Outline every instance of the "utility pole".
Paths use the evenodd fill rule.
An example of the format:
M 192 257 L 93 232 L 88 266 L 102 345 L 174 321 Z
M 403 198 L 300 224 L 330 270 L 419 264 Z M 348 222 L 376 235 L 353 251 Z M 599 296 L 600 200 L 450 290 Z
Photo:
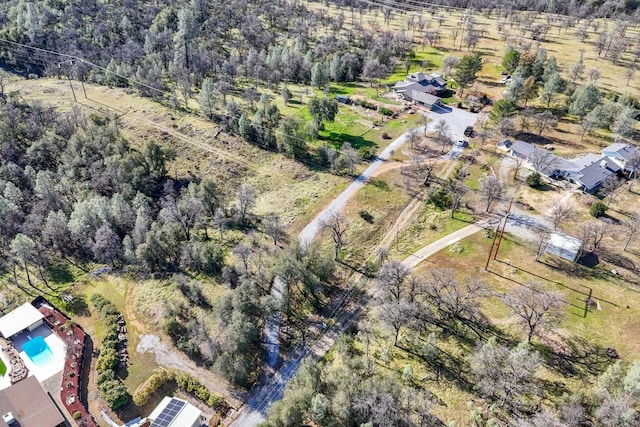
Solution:
M 496 240 L 498 232 L 499 227 L 499 223 L 495 231 L 490 249 L 484 269 L 486 272 L 488 269 L 489 263 L 491 259 L 491 255 L 492 255 Z
M 509 217 L 511 213 L 511 210 L 513 202 L 513 198 L 512 198 L 507 212 L 505 216 L 504 224 L 503 224 L 502 228 L 493 259 L 496 260 L 497 256 L 500 246 Z
M 67 79 L 69 83 L 74 99 L 74 100 L 77 104 L 77 98 L 71 81 L 69 71 L 67 67 L 66 73 Z M 62 68 L 62 64 L 69 65 L 73 65 L 75 61 L 71 60 L 69 60 L 59 63 L 58 64 L 58 68 Z M 85 95 L 86 97 L 86 92 Z

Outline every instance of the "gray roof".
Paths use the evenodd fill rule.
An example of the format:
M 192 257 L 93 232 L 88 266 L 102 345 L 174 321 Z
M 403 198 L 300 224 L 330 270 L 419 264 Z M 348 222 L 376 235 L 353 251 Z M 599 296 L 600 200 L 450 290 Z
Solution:
M 434 95 L 413 90 L 409 93 L 409 97 L 416 102 L 420 102 L 424 104 L 429 106 L 437 104 L 440 102 L 440 98 Z
M 601 164 L 602 167 L 602 162 L 606 162 L 603 165 L 614 172 L 616 172 L 621 169 L 619 165 L 614 162 L 609 158 L 600 154 L 595 154 L 589 153 L 580 158 L 573 161 L 574 164 L 578 166 L 581 170 L 586 168 L 596 163 Z
M 585 189 L 590 190 L 594 189 L 604 182 L 608 178 L 615 174 L 615 172 L 607 168 L 605 163 L 605 167 L 600 163 L 595 163 L 588 166 L 580 171 L 580 177 L 576 179 L 577 181 L 585 187 Z
M 431 80 L 431 77 L 430 77 L 425 74 L 421 72 L 416 72 L 418 73 L 413 73 L 408 76 L 407 80 L 411 81 L 420 82 L 426 80 Z
M 531 144 L 517 139 L 511 146 L 512 154 L 525 159 L 529 159 L 534 153 L 539 152 L 545 153 L 545 156 L 549 156 L 548 166 L 541 170 L 540 172 L 548 176 L 554 175 L 556 171 L 563 172 L 577 172 L 581 169 L 576 164 L 549 152 L 549 151 L 536 147 Z
M 551 233 L 545 245 L 545 251 L 571 261 L 575 261 L 579 254 L 582 247 L 583 242 L 579 239 L 569 236 L 557 233 Z
M 511 145 L 511 149 L 513 153 L 525 158 L 531 155 L 536 149 L 534 146 L 524 141 L 517 140 Z
M 581 169 L 574 163 L 565 159 L 555 155 L 552 155 L 555 159 L 551 164 L 550 168 L 549 168 L 552 173 L 554 170 L 558 171 L 573 172 L 577 172 Z M 540 150 L 542 149 L 537 149 Z
M 603 149 L 603 153 L 616 153 L 618 157 L 628 160 L 634 158 L 637 153 L 636 148 L 629 144 L 621 143 L 614 143 Z
M 447 83 L 443 78 L 438 76 L 439 77 L 434 77 L 433 80 L 434 81 L 439 85 L 444 87 L 445 85 L 446 87 Z
M 442 90 L 440 87 L 432 85 L 433 84 L 429 84 L 425 86 L 422 87 L 424 88 L 424 92 L 433 94 L 437 93 Z
M 407 93 L 412 90 L 415 90 L 423 92 L 425 91 L 425 86 L 422 85 L 416 82 L 404 81 L 398 81 L 393 87 L 393 89 L 397 92 L 404 93 L 402 92 L 407 92 Z

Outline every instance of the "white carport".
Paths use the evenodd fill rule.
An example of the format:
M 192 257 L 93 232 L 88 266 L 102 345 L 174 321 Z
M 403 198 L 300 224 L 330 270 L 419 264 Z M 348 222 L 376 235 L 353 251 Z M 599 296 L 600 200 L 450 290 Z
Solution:
M 25 303 L 4 316 L 0 318 L 0 333 L 4 338 L 9 339 L 16 334 L 25 330 L 31 331 L 39 326 L 43 323 L 44 315 L 30 303 Z

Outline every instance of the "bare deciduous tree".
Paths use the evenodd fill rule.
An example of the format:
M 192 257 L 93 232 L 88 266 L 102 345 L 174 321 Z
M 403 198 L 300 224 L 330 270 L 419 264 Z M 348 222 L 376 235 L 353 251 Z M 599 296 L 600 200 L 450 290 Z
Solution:
M 558 323 L 562 316 L 562 309 L 564 306 L 563 297 L 561 293 L 557 291 L 548 291 L 539 283 L 530 283 L 515 288 L 510 292 L 501 297 L 502 301 L 509 307 L 517 318 L 518 322 L 521 323 L 526 331 L 529 344 L 534 336 L 539 336 L 542 330 Z
M 233 249 L 232 253 L 239 258 L 242 262 L 243 267 L 246 274 L 248 271 L 248 263 L 252 253 L 251 249 L 247 246 L 241 243 Z
M 627 80 L 626 81 L 626 86 L 629 86 L 630 82 L 636 71 L 636 67 L 635 66 L 631 66 L 626 68 L 624 74 Z
M 494 200 L 498 199 L 501 197 L 504 187 L 503 183 L 496 176 L 490 175 L 484 179 L 481 183 L 481 191 L 485 196 L 487 200 L 485 211 L 489 211 Z
M 445 120 L 439 120 L 435 125 L 434 130 L 436 137 L 437 142 L 441 144 L 442 146 L 441 152 L 443 153 L 447 145 L 451 145 L 450 127 Z
M 410 149 L 414 149 L 415 145 L 419 142 L 421 138 L 420 137 L 418 128 L 414 128 L 409 131 L 407 136 L 407 140 L 408 140 L 410 145 Z
M 264 224 L 264 232 L 272 238 L 275 247 L 279 241 L 283 241 L 286 237 L 286 231 L 281 221 L 280 216 L 276 214 L 266 216 Z
M 635 215 L 631 217 L 629 221 L 625 223 L 625 227 L 627 231 L 627 235 L 623 249 L 625 252 L 629 245 L 637 233 L 640 229 L 640 213 L 636 213 Z
M 340 250 L 346 243 L 346 237 L 347 225 L 346 218 L 340 213 L 332 212 L 327 219 L 322 221 L 321 224 L 323 229 L 329 229 L 331 233 L 332 238 L 334 242 L 335 254 L 335 259 L 338 259 Z
M 453 180 L 448 182 L 445 188 L 447 192 L 451 198 L 451 212 L 450 217 L 453 218 L 456 212 L 460 207 L 462 203 L 464 197 L 467 192 L 466 188 L 461 181 L 457 180 Z
M 387 292 L 390 294 L 393 301 L 398 302 L 402 299 L 404 292 L 404 282 L 411 273 L 410 269 L 399 261 L 393 260 L 383 264 L 376 276 L 376 286 L 381 294 Z
M 485 284 L 479 280 L 469 277 L 461 281 L 456 278 L 451 270 L 442 269 L 440 270 L 432 270 L 429 276 L 423 279 L 422 292 L 429 302 L 435 306 L 438 310 L 446 316 L 453 319 L 461 319 L 476 320 L 480 318 L 481 314 L 479 300 L 487 295 L 487 289 Z
M 553 127 L 557 126 L 558 121 L 554 114 L 550 110 L 546 110 L 543 112 L 532 115 L 532 119 L 534 124 L 538 129 L 538 135 L 540 135 L 546 130 Z
M 626 182 L 622 179 L 614 176 L 605 181 L 602 186 L 601 191 L 606 197 L 606 206 L 608 207 L 612 201 L 613 203 L 617 197 L 622 193 L 623 189 L 623 184 Z
M 610 224 L 604 221 L 593 221 L 582 224 L 580 231 L 580 238 L 582 241 L 581 253 L 589 252 L 595 253 L 599 248 L 605 235 L 609 232 Z
M 595 83 L 601 76 L 601 72 L 599 68 L 595 67 L 591 68 L 586 71 L 587 78 L 588 78 L 590 82 Z
M 549 211 L 549 215 L 552 219 L 554 230 L 558 228 L 562 223 L 569 220 L 573 217 L 575 212 L 574 208 L 571 204 L 561 201 L 557 201 L 552 207 Z
M 558 163 L 558 158 L 550 152 L 545 150 L 540 149 L 536 149 L 527 159 L 527 160 L 536 173 L 544 173 L 552 169 Z
M 538 396 L 539 388 L 535 379 L 535 375 L 540 365 L 539 353 L 530 351 L 529 347 L 525 342 L 512 350 L 503 345 L 497 344 L 496 338 L 492 337 L 483 345 L 478 347 L 471 357 L 471 369 L 476 379 L 476 384 L 480 393 L 503 404 L 516 409 L 522 404 L 524 399 Z
M 397 346 L 399 335 L 402 328 L 407 326 L 412 317 L 414 305 L 406 301 L 399 301 L 397 302 L 387 302 L 378 307 L 378 318 L 385 326 L 390 327 L 393 331 L 393 345 Z
M 546 227 L 536 227 L 532 230 L 536 236 L 536 240 L 537 244 L 535 260 L 540 262 L 540 258 L 546 247 L 546 243 L 549 236 L 550 232 Z
M 255 189 L 250 185 L 244 184 L 239 187 L 237 192 L 238 206 L 238 218 L 240 223 L 244 224 L 249 214 L 251 209 L 255 206 L 256 202 L 256 196 Z

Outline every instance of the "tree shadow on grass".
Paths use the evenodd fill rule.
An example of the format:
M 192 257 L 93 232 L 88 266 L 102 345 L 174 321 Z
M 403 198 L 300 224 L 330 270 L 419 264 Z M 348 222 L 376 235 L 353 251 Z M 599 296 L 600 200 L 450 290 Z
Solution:
M 471 373 L 464 369 L 465 365 L 464 361 L 448 352 L 438 348 L 437 351 L 437 356 L 431 359 L 426 358 L 410 345 L 400 345 L 396 346 L 408 354 L 409 358 L 427 364 L 436 375 L 435 381 L 438 382 L 442 379 L 456 384 L 457 388 L 470 392 L 473 390 L 473 382 L 468 379 Z
M 517 138 L 523 141 L 533 144 L 541 145 L 545 145 L 553 143 L 553 140 L 544 136 L 528 132 L 522 132 L 517 135 Z
M 320 140 L 330 142 L 337 150 L 341 147 L 344 142 L 349 142 L 354 149 L 359 149 L 362 147 L 376 147 L 376 144 L 369 140 L 368 140 L 361 136 L 357 136 L 343 133 L 335 132 L 327 132 L 326 134 L 319 137 Z
M 543 357 L 544 363 L 547 367 L 554 370 L 565 377 L 573 377 L 596 376 L 605 371 L 613 359 L 606 354 L 606 350 L 598 344 L 590 342 L 583 338 L 579 337 L 572 337 L 561 340 L 562 341 L 557 349 L 545 344 L 535 344 L 534 347 Z
M 61 284 L 73 282 L 74 278 L 72 274 L 67 265 L 60 263 L 56 264 L 52 264 L 48 269 L 49 280 L 50 279 L 52 283 Z
M 77 316 L 85 317 L 90 316 L 90 311 L 85 299 L 81 297 L 74 297 L 70 302 L 66 302 L 64 306 L 65 310 L 72 313 Z

